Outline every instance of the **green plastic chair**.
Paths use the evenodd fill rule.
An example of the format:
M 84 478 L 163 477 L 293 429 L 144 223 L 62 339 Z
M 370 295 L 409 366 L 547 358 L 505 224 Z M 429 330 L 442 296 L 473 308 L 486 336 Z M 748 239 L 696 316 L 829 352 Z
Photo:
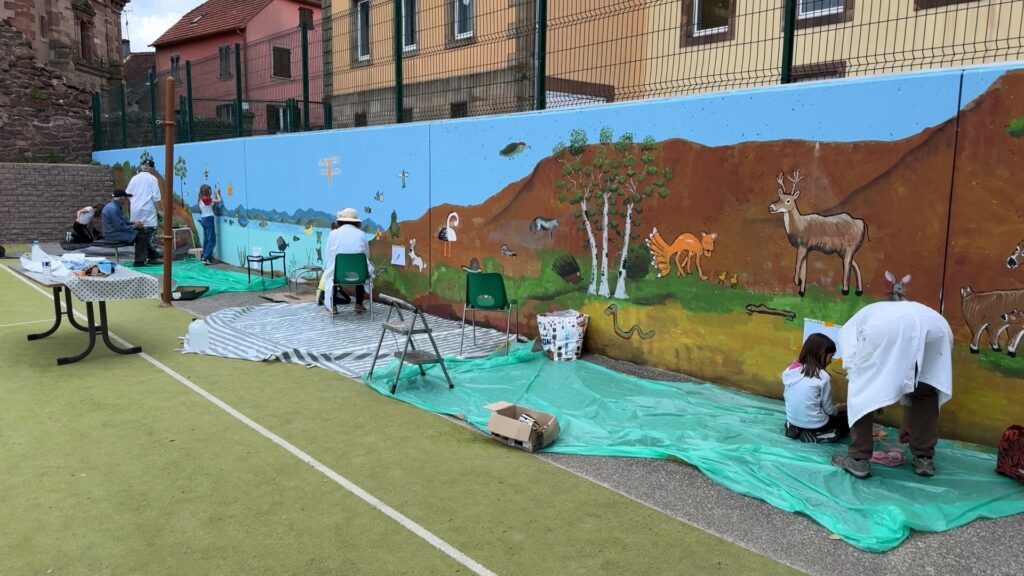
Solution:
M 335 257 L 335 263 L 333 277 L 333 284 L 347 286 L 356 286 L 365 284 L 370 278 L 368 263 L 365 254 L 361 253 L 353 254 L 337 254 Z M 371 284 L 369 292 L 369 300 L 368 300 L 371 322 L 373 319 L 373 290 Z
M 466 295 L 464 306 L 460 347 L 460 357 L 463 353 L 467 312 L 471 311 L 473 315 L 473 332 L 474 344 L 476 344 L 476 314 L 477 310 L 488 311 L 507 311 L 506 334 L 506 346 L 505 353 L 508 354 L 508 339 L 510 332 L 512 308 L 515 307 L 516 313 L 516 336 L 518 340 L 519 330 L 519 307 L 517 301 L 508 298 L 502 273 L 495 273 L 467 272 Z

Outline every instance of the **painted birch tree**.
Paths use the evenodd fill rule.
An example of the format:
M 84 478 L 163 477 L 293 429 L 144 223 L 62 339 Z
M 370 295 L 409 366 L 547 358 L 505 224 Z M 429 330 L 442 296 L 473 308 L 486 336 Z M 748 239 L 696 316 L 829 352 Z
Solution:
M 592 270 L 588 293 L 627 300 L 625 265 L 631 241 L 640 238 L 632 229 L 640 224 L 638 219 L 643 210 L 641 204 L 644 199 L 665 198 L 670 193 L 666 185 L 673 176 L 671 169 L 658 167 L 655 156 L 657 144 L 650 136 L 638 145 L 631 133 L 624 133 L 616 140 L 610 127 L 601 128 L 597 144 L 590 145 L 585 131 L 578 129 L 572 131 L 568 143 L 561 142 L 554 148 L 553 156 L 562 166 L 562 172 L 556 183 L 560 202 L 569 203 L 577 207 L 573 213 L 579 228 L 586 232 L 591 255 Z M 612 297 L 609 285 L 609 272 L 610 234 L 613 230 L 621 240 L 621 249 L 617 268 L 615 293 Z M 602 204 L 599 218 L 590 212 L 591 202 Z M 601 234 L 600 255 L 596 238 L 596 232 Z

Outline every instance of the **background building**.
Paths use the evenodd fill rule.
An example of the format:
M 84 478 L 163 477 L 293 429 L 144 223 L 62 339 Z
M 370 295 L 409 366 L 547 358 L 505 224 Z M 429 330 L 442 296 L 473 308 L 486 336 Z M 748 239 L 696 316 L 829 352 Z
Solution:
M 131 0 L 4 0 L 0 5 L 0 20 L 6 19 L 13 27 L 18 29 L 32 45 L 38 62 L 63 74 L 71 86 L 97 91 L 107 88 L 111 81 L 118 81 L 122 78 L 121 35 L 121 17 L 125 6 Z

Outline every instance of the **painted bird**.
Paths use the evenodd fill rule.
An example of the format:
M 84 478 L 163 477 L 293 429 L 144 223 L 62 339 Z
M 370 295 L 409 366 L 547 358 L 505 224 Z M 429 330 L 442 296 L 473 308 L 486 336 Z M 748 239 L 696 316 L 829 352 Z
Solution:
M 371 214 L 372 212 L 372 211 L 371 207 L 367 206 L 363 208 L 366 214 Z
M 514 142 L 507 145 L 501 150 L 499 152 L 500 155 L 507 158 L 511 158 L 521 153 L 527 148 L 527 144 L 524 142 Z
M 378 190 L 373 199 L 379 202 L 383 202 L 384 200 L 384 194 L 379 191 Z
M 738 284 L 738 274 L 733 274 L 730 279 L 730 287 L 734 289 L 737 288 Z
M 728 275 L 728 272 L 722 271 L 718 276 L 718 284 L 720 285 L 724 285 Z
M 517 253 L 509 248 L 507 244 L 503 244 L 500 249 L 502 255 L 510 257 L 517 257 Z
M 407 179 L 411 176 L 411 173 L 403 169 L 399 174 L 401 182 L 401 186 L 403 189 L 406 188 Z

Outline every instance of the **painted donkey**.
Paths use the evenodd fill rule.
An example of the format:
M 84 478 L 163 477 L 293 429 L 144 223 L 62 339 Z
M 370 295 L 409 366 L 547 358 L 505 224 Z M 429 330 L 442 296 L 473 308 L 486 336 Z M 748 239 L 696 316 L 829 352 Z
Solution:
M 799 210 L 796 202 L 801 193 L 796 187 L 801 178 L 800 170 L 796 170 L 792 175 L 787 177 L 792 184 L 790 192 L 785 191 L 784 172 L 780 172 L 777 177 L 779 200 L 769 205 L 769 213 L 783 213 L 785 228 L 790 244 L 797 249 L 794 282 L 799 288 L 800 297 L 805 296 L 806 286 L 807 262 L 810 252 L 818 251 L 824 254 L 837 254 L 843 261 L 843 280 L 842 295 L 849 295 L 851 267 L 856 276 L 856 296 L 864 294 L 861 272 L 854 256 L 864 242 L 867 226 L 863 220 L 844 213 L 828 216 L 814 213 L 810 214 L 802 214 Z

